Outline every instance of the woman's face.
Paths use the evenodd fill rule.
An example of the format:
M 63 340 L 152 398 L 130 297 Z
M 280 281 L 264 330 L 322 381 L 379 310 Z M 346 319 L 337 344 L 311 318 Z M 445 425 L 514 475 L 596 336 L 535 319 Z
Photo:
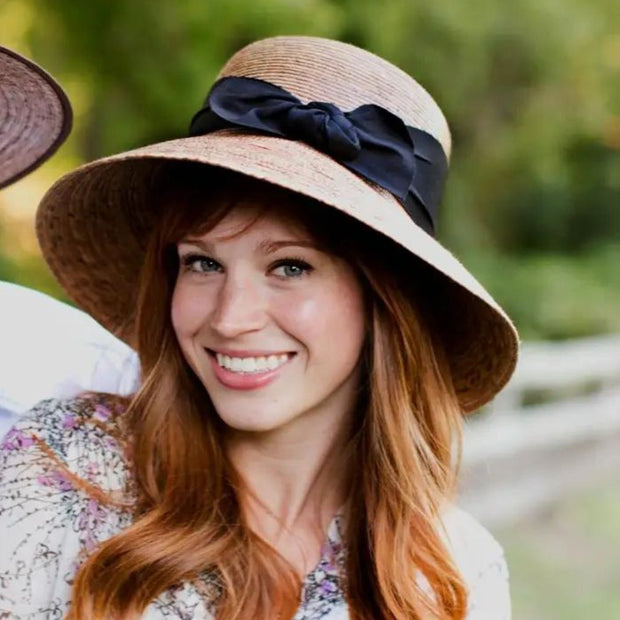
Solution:
M 207 390 L 220 418 L 232 429 L 257 432 L 274 431 L 300 419 L 311 420 L 315 416 L 345 416 L 352 410 L 359 382 L 359 361 L 365 335 L 365 321 L 362 289 L 353 269 L 343 260 L 318 249 L 311 237 L 288 219 L 269 210 L 259 216 L 259 205 L 249 200 L 239 204 L 208 233 L 184 238 L 177 246 L 180 266 L 172 301 L 172 323 L 184 356 Z

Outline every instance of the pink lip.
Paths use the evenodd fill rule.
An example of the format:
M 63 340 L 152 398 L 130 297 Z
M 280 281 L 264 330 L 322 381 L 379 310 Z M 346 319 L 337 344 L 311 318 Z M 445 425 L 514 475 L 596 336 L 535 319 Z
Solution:
M 220 383 L 229 388 L 239 390 L 251 390 L 263 387 L 273 382 L 290 362 L 294 356 L 291 356 L 288 361 L 275 369 L 262 372 L 247 374 L 241 374 L 227 370 L 219 365 L 214 355 L 209 352 L 209 357 L 216 377 Z M 235 357 L 241 357 L 260 356 L 265 354 L 257 354 L 251 355 L 246 352 L 237 351 Z M 231 354 L 218 350 L 218 352 L 227 355 Z

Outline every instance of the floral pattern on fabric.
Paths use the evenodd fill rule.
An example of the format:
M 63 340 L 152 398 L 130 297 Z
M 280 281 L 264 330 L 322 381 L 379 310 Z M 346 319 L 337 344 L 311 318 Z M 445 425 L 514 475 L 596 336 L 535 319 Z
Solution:
M 61 620 L 69 609 L 73 581 L 79 566 L 99 544 L 125 529 L 132 523 L 135 492 L 131 475 L 130 447 L 124 438 L 122 409 L 111 396 L 94 394 L 67 401 L 44 401 L 22 418 L 0 443 L 0 620 Z M 468 620 L 510 620 L 510 606 L 506 565 L 499 545 L 472 517 L 455 508 L 446 517 L 446 527 L 456 561 L 470 587 L 470 610 Z M 303 582 L 300 606 L 294 620 L 347 620 L 349 616 L 341 580 L 345 565 L 341 517 L 336 516 L 330 525 L 319 563 Z M 217 582 L 212 575 L 204 574 L 197 580 L 185 582 L 169 589 L 151 603 L 143 615 L 144 620 L 178 619 L 191 620 L 213 620 L 218 590 Z
M 0 529 L 3 533 L 0 545 L 0 617 L 21 618 L 62 618 L 66 612 L 71 584 L 79 565 L 98 544 L 131 524 L 131 514 L 119 504 L 131 502 L 131 493 L 122 446 L 106 427 L 115 413 L 93 398 L 60 403 L 44 402 L 9 432 L 0 444 Z
M 306 576 L 302 590 L 301 605 L 293 620 L 317 620 L 330 617 L 334 609 L 346 609 L 346 603 L 342 589 L 341 577 L 344 573 L 346 556 L 341 542 L 342 538 L 342 525 L 340 516 L 335 516 L 328 529 L 327 539 L 322 548 L 320 561 L 312 572 Z

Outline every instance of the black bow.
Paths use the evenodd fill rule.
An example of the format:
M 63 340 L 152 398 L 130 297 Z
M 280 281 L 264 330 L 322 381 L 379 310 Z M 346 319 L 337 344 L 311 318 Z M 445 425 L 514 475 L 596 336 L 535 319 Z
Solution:
M 446 156 L 439 142 L 425 131 L 408 126 L 398 117 L 382 107 L 372 104 L 363 105 L 350 112 L 344 112 L 332 103 L 318 102 L 303 103 L 292 94 L 272 84 L 254 78 L 228 77 L 216 82 L 208 95 L 203 108 L 192 118 L 189 135 L 201 135 L 225 128 L 247 128 L 271 135 L 300 140 L 329 155 L 354 172 L 388 190 L 401 202 L 412 219 L 429 234 L 433 234 L 448 166 Z

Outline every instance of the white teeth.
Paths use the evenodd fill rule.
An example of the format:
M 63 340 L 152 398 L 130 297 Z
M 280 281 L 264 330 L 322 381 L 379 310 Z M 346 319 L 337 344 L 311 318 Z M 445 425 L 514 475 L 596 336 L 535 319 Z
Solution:
M 289 358 L 288 354 L 272 355 L 265 357 L 245 357 L 247 358 L 232 357 L 218 353 L 216 353 L 216 359 L 218 364 L 222 367 L 234 372 L 245 373 L 256 373 L 275 369 L 287 362 Z
M 241 369 L 245 372 L 252 372 L 256 370 L 254 358 L 243 358 L 241 364 Z

